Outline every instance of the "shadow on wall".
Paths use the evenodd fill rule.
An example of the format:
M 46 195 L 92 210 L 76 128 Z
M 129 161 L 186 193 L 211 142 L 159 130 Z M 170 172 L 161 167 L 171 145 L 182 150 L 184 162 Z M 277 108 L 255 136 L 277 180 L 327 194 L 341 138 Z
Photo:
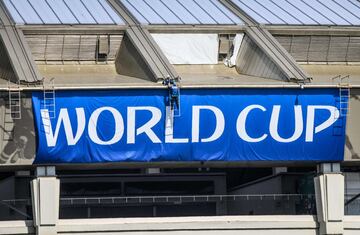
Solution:
M 348 112 L 349 112 L 347 118 L 346 141 L 345 156 L 345 160 L 360 160 L 360 127 L 359 123 L 360 107 L 360 90 L 358 89 L 352 89 L 351 92 L 350 104 Z
M 35 157 L 36 145 L 34 125 L 33 115 L 32 110 L 32 104 L 30 94 L 22 94 L 21 103 L 21 119 L 13 119 L 10 111 L 9 106 L 8 93 L 3 93 L 0 99 L 0 145 L 1 149 L 0 160 L 0 164 L 6 165 L 10 164 L 21 165 L 31 165 Z
M 348 135 L 346 135 L 346 148 L 350 151 L 351 155 L 351 159 L 360 159 L 360 157 L 358 153 L 356 153 L 352 144 Z

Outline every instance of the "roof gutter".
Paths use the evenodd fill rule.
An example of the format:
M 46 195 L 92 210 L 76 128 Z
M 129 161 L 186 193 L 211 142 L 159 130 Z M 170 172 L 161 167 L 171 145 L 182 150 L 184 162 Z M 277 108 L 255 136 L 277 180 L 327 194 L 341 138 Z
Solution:
M 188 85 L 182 84 L 181 87 L 183 89 L 236 89 L 240 88 L 249 89 L 255 89 L 259 88 L 268 89 L 274 88 L 295 89 L 302 89 L 325 88 L 340 88 L 341 86 L 337 84 L 298 84 L 291 83 L 287 84 L 249 84 L 217 85 L 212 85 L 208 84 L 200 85 Z M 52 89 L 59 90 L 107 90 L 120 89 L 118 90 L 127 89 L 168 89 L 160 83 L 156 85 L 119 85 L 103 86 L 99 85 L 87 86 L 69 86 L 55 85 Z M 43 91 L 43 87 L 41 86 L 27 87 L 29 86 L 20 86 L 18 87 L 0 87 L 0 91 L 13 91 L 17 90 L 24 91 Z M 360 84 L 358 85 L 349 85 L 348 88 L 360 88 Z

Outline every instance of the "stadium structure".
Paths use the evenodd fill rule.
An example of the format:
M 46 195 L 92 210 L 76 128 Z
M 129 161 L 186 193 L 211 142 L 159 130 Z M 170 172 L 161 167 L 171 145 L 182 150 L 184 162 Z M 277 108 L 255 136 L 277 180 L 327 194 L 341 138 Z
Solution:
M 0 9 L 0 234 L 119 234 L 123 235 L 152 234 L 186 235 L 191 234 L 277 234 L 310 235 L 337 234 L 354 235 L 360 232 L 360 1 L 354 0 L 0 0 Z

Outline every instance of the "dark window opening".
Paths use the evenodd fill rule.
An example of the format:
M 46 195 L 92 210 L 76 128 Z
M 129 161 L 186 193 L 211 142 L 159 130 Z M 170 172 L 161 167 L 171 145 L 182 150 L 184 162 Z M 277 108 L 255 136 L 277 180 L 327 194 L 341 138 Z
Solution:
M 234 168 L 230 169 L 218 168 L 197 168 L 177 169 L 161 169 L 155 174 L 118 174 L 60 175 L 61 187 L 60 210 L 60 218 L 66 219 L 75 218 L 143 217 L 201 216 L 234 215 L 289 215 L 316 214 L 313 179 L 314 172 L 307 169 L 291 169 L 291 172 L 284 172 L 273 174 L 272 168 Z

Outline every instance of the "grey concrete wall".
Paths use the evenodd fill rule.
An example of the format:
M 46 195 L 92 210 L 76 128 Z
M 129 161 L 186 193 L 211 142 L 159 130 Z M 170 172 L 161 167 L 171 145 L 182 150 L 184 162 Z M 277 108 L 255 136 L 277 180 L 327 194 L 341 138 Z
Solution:
M 176 235 L 217 235 L 221 234 L 222 235 L 260 235 L 258 234 L 265 235 L 287 235 L 290 233 L 293 235 L 312 235 L 317 234 L 316 231 L 308 229 L 299 230 L 295 229 L 291 229 L 283 230 L 276 229 L 272 230 L 217 230 L 210 230 L 188 231 L 159 231 L 137 232 L 133 232 L 129 231 L 125 232 L 117 232 L 105 233 L 101 232 L 87 233 L 80 233 L 85 235 L 98 235 L 102 234 L 121 235 L 169 235 L 167 234 Z M 69 235 L 79 234 L 79 233 L 65 233 Z M 58 233 L 61 234 L 63 233 Z
M 347 130 L 346 139 L 345 156 L 345 160 L 348 161 L 360 161 L 360 89 L 351 89 L 351 97 L 349 109 L 349 113 L 347 117 Z
M 60 220 L 58 224 L 58 234 L 68 234 L 97 235 L 103 234 L 122 235 L 155 235 L 159 234 L 182 235 L 191 235 L 195 234 L 200 235 L 271 235 L 318 235 L 318 227 L 314 217 L 309 216 L 224 216 L 222 217 L 192 217 L 170 218 L 145 218 L 113 219 L 95 219 L 73 220 Z M 34 228 L 31 221 L 2 221 L 0 224 L 0 234 L 34 234 Z M 356 235 L 360 234 L 360 216 L 345 216 L 344 221 L 344 235 Z
M 119 234 L 125 235 L 129 234 L 134 235 L 142 234 L 144 235 L 163 234 L 186 235 L 194 234 L 205 235 L 221 234 L 230 235 L 246 234 L 247 235 L 257 234 L 286 235 L 290 234 L 299 235 L 317 235 L 317 224 L 314 217 L 310 216 L 220 216 L 218 217 L 189 217 L 167 218 L 147 218 L 111 219 L 105 220 L 101 219 L 95 220 L 60 220 L 58 224 L 58 233 L 77 234 L 82 231 L 82 234 Z
M 31 99 L 31 93 L 22 94 L 23 98 L 21 100 L 21 111 L 22 119 L 12 119 L 8 103 L 8 93 L 3 91 L 0 95 L 0 165 L 31 165 L 34 159 L 36 148 L 36 144 L 34 124 Z

